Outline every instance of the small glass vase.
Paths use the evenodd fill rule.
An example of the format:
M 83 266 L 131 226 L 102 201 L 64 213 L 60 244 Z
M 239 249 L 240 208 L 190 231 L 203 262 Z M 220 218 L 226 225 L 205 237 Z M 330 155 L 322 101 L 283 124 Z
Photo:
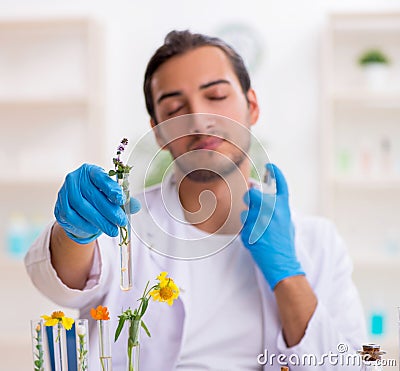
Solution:
M 31 337 L 32 343 L 33 365 L 33 371 L 45 371 L 50 370 L 49 366 L 49 362 L 47 348 L 47 341 L 46 332 L 43 319 L 39 319 L 35 320 L 31 320 Z
M 75 322 L 76 345 L 77 351 L 77 371 L 88 371 L 88 362 L 89 342 L 88 319 L 77 319 Z
M 109 324 L 109 320 L 97 320 L 99 339 L 99 356 L 101 371 L 112 371 L 112 361 L 111 348 Z
M 140 339 L 139 341 L 140 336 L 141 320 L 131 320 L 129 328 L 128 345 L 128 356 L 127 371 L 139 371 L 140 363 Z
M 129 291 L 132 287 L 132 263 L 131 242 L 130 205 L 129 176 L 126 172 L 121 179 L 119 178 L 117 179 L 118 183 L 122 188 L 126 201 L 123 207 L 123 209 L 126 215 L 128 222 L 127 227 L 120 227 L 120 286 L 123 291 Z
M 68 370 L 68 362 L 66 342 L 66 331 L 64 327 L 63 327 L 61 323 L 57 323 L 56 325 L 52 326 L 52 338 L 54 353 L 54 371 L 64 371 Z

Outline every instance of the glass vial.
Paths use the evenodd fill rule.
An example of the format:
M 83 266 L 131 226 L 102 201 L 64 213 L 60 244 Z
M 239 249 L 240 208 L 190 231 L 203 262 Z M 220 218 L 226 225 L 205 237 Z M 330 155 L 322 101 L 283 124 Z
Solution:
M 64 371 L 68 370 L 68 360 L 67 356 L 66 337 L 66 331 L 60 322 L 52 327 L 52 337 L 54 353 L 54 363 L 55 371 Z
M 127 371 L 139 371 L 140 361 L 140 340 L 141 320 L 131 320 L 130 322 L 128 340 L 128 350 Z
M 88 319 L 77 319 L 75 322 L 76 345 L 77 351 L 77 371 L 88 371 L 88 362 L 89 342 Z
M 50 370 L 49 366 L 49 362 L 47 348 L 48 350 L 46 332 L 43 319 L 38 319 L 34 320 L 31 320 L 31 336 L 32 344 L 33 366 L 33 371 L 45 371 Z
M 111 344 L 110 339 L 109 320 L 97 320 L 98 331 L 99 339 L 99 358 L 101 369 L 101 371 L 112 371 L 112 363 Z

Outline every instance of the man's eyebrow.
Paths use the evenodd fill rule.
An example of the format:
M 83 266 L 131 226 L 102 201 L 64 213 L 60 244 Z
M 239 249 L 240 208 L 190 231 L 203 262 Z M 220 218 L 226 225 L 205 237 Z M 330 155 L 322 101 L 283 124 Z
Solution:
M 231 83 L 227 80 L 223 79 L 219 79 L 214 81 L 213 81 L 200 85 L 200 89 L 205 89 L 214 85 L 221 84 L 229 84 Z
M 157 103 L 158 104 L 163 100 L 170 97 L 178 96 L 182 95 L 182 92 L 180 91 L 172 91 L 174 92 L 170 92 L 163 94 L 158 98 Z

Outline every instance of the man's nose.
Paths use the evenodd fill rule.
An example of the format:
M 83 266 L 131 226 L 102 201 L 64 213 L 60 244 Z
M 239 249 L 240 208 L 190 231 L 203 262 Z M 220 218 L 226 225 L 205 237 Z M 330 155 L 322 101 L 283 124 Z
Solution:
M 215 124 L 215 118 L 212 114 L 203 112 L 201 113 L 191 113 L 188 118 L 188 130 L 190 134 L 205 134 L 210 133 L 210 131 L 214 128 Z

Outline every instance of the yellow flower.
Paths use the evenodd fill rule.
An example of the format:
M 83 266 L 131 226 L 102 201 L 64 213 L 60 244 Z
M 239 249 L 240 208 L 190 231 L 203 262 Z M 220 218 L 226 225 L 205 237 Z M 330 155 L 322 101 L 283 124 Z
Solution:
M 53 326 L 59 323 L 61 323 L 63 327 L 67 330 L 71 329 L 74 322 L 74 319 L 66 317 L 62 311 L 54 311 L 51 316 L 44 315 L 40 316 L 45 320 L 45 326 Z
M 179 294 L 179 288 L 174 282 L 172 278 L 167 278 L 167 272 L 161 272 L 157 278 L 159 281 L 158 285 L 149 293 L 155 301 L 166 302 L 170 305 L 172 305 L 174 301 L 178 298 Z

